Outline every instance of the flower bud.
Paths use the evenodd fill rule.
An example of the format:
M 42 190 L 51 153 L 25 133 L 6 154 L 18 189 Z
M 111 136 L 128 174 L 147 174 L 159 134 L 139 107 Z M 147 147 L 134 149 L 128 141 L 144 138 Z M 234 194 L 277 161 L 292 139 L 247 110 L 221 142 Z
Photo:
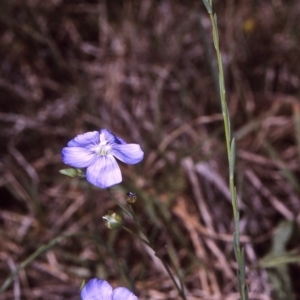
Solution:
M 133 192 L 128 192 L 126 196 L 126 200 L 128 204 L 132 204 L 136 202 L 137 198 L 136 194 Z
M 86 176 L 84 172 L 80 169 L 69 168 L 65 169 L 59 170 L 60 173 L 67 176 L 72 177 L 77 177 L 84 178 Z
M 102 217 L 105 223 L 106 227 L 108 227 L 110 229 L 116 229 L 122 226 L 122 219 L 121 215 L 118 214 L 112 211 L 109 211 L 108 214 Z

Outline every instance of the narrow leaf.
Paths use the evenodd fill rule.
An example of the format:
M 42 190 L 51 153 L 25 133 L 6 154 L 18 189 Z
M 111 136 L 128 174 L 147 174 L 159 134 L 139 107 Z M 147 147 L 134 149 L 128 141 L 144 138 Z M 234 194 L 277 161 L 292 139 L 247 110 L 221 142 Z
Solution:
M 236 157 L 235 148 L 235 138 L 233 138 L 231 142 L 231 149 L 230 153 L 229 164 L 230 178 L 233 178 L 234 177 L 235 161 Z
M 213 13 L 212 12 L 212 8 L 211 5 L 208 0 L 203 0 L 203 2 L 209 14 Z

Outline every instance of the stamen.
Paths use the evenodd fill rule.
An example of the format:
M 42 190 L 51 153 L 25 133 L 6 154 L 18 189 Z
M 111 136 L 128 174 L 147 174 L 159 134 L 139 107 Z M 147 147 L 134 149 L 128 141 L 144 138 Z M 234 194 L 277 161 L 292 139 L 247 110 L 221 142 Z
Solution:
M 111 146 L 106 144 L 106 142 L 101 142 L 101 143 L 97 145 L 97 146 L 92 149 L 95 153 L 101 156 L 104 156 L 109 154 L 111 150 Z

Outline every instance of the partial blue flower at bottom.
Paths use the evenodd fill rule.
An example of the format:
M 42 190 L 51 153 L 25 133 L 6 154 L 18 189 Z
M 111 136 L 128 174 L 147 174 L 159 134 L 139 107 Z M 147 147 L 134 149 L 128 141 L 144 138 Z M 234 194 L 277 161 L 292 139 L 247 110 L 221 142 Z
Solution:
M 121 287 L 114 289 L 111 286 L 107 281 L 94 278 L 89 281 L 84 287 L 81 291 L 81 299 L 84 300 L 138 300 L 138 298 L 129 290 L 127 288 Z
M 87 181 L 101 188 L 106 188 L 119 183 L 122 181 L 121 171 L 117 163 L 115 158 L 127 164 L 135 164 L 141 161 L 144 157 L 144 153 L 139 144 L 128 144 L 123 140 L 115 135 L 107 129 L 102 129 L 99 131 L 87 132 L 87 133 L 79 135 L 70 141 L 62 151 L 62 159 L 64 163 L 75 168 L 87 168 L 86 173 Z

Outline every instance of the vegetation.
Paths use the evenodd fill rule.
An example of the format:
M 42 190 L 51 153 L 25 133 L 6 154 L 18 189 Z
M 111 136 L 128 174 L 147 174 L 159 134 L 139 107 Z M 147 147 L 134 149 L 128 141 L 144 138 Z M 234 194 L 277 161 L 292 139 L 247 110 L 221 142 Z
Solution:
M 237 269 L 232 240 L 235 227 L 230 195 L 227 147 L 219 94 L 219 81 L 210 20 L 202 1 L 64 0 L 2 0 L 0 6 L 1 71 L 0 76 L 0 271 L 1 299 L 43 299 L 47 300 L 78 299 L 81 281 L 96 277 L 109 281 L 112 286 L 127 286 L 141 299 L 179 299 L 178 292 L 158 256 L 173 269 L 176 276 L 182 279 L 187 300 L 201 299 L 228 300 L 239 299 Z M 245 252 L 246 278 L 250 299 L 299 299 L 299 284 L 300 158 L 299 46 L 300 34 L 300 6 L 298 1 L 230 1 L 215 1 L 228 107 L 231 121 L 231 134 L 236 143 L 235 178 L 240 216 L 240 243 Z M 132 166 L 121 164 L 123 182 L 107 191 L 93 186 L 81 178 L 69 178 L 58 172 L 65 167 L 61 159 L 61 149 L 78 134 L 106 127 L 127 142 L 140 144 L 145 153 L 144 161 Z M 137 232 L 132 220 L 124 214 L 124 225 L 130 230 L 108 230 L 102 218 L 108 211 L 121 212 L 114 199 L 125 205 L 127 192 L 136 192 L 137 200 L 133 205 L 136 217 L 156 252 L 131 235 L 129 231 Z

